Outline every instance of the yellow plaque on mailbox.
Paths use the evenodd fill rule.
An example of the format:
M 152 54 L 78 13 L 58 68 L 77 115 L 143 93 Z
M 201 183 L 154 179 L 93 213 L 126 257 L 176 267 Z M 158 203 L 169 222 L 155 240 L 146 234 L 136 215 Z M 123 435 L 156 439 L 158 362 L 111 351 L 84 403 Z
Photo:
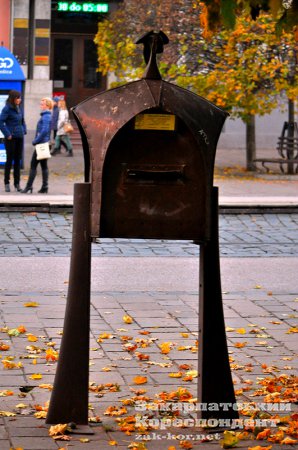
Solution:
M 175 131 L 175 115 L 167 114 L 140 114 L 135 117 L 135 130 L 158 130 Z

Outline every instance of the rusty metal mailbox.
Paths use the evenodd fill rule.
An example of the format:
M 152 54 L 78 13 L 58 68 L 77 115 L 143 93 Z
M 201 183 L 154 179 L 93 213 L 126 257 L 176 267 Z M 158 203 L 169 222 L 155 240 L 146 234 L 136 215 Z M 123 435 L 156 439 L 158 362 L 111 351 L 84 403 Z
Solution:
M 165 113 L 162 109 L 152 108 L 148 112 L 139 114 L 124 125 L 111 142 L 104 164 L 100 230 L 100 236 L 107 237 L 186 239 L 206 239 L 208 230 L 207 223 L 208 218 L 206 205 L 207 189 L 205 167 L 201 152 L 194 150 L 198 147 L 191 133 L 184 123 L 177 115 Z M 195 211 L 193 205 L 197 205 Z
M 227 114 L 206 100 L 188 91 L 161 79 L 156 62 L 156 53 L 160 53 L 168 38 L 162 33 L 150 32 L 138 41 L 144 44 L 147 66 L 143 79 L 96 95 L 77 105 L 73 110 L 82 138 L 85 166 L 85 183 L 75 185 L 73 240 L 67 309 L 59 361 L 47 421 L 53 423 L 72 421 L 85 426 L 88 422 L 88 371 L 91 241 L 99 237 L 174 239 L 193 240 L 200 245 L 199 372 L 198 398 L 200 402 L 224 404 L 235 402 L 227 350 L 221 294 L 218 240 L 218 217 L 217 190 L 213 185 L 213 171 L 217 141 Z M 226 411 L 223 405 L 216 415 L 222 417 L 238 417 L 236 410 Z M 214 412 L 204 411 L 201 416 L 215 416 Z M 222 374 L 221 383 L 217 380 L 218 369 Z M 81 359 L 78 365 L 78 354 Z
M 78 105 L 73 111 L 77 119 L 86 144 L 85 151 L 86 168 L 90 165 L 92 191 L 91 196 L 91 232 L 93 237 L 132 237 L 181 239 L 192 239 L 202 242 L 210 237 L 210 203 L 213 181 L 213 168 L 217 141 L 227 114 L 206 100 L 186 90 L 161 80 L 151 79 L 142 80 L 99 94 Z

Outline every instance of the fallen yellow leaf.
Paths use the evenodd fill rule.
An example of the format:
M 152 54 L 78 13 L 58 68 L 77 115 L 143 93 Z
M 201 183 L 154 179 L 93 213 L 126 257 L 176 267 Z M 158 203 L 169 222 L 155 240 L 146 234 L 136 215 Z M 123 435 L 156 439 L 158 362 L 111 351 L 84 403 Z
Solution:
M 23 304 L 25 305 L 23 306 L 28 307 L 38 307 L 39 305 L 39 303 L 35 302 L 28 302 Z
M 238 348 L 242 348 L 246 346 L 247 342 L 242 342 L 244 343 L 238 342 L 237 341 L 234 345 L 234 347 Z
M 140 385 L 138 384 L 143 384 L 147 383 L 147 377 L 145 376 L 137 376 L 133 378 L 133 380 L 134 384 Z
M 29 376 L 30 379 L 37 380 L 42 379 L 42 374 L 31 374 L 33 375 Z
M 27 331 L 24 325 L 20 325 L 17 329 L 19 333 L 23 334 L 24 333 Z
M 30 342 L 34 342 L 38 341 L 38 339 L 35 335 L 31 334 L 28 334 L 27 336 L 27 340 Z
M 128 315 L 124 315 L 122 319 L 123 319 L 123 322 L 127 324 L 131 324 L 133 321 L 132 317 L 131 317 Z
M 0 345 L 0 351 L 8 351 L 10 348 L 10 346 L 1 342 Z
M 187 441 L 180 441 L 179 444 L 179 446 L 183 449 L 189 450 L 193 448 L 193 446 L 191 442 Z
M 9 390 L 1 390 L 0 393 L 0 397 L 10 396 L 14 395 L 14 392 Z
M 52 436 L 63 435 L 66 430 L 68 426 L 68 424 L 56 424 L 58 425 L 54 425 L 49 428 L 49 436 Z
M 108 407 L 104 413 L 104 415 L 115 416 L 119 416 L 123 415 L 127 413 L 127 409 L 124 407 L 112 406 L 112 405 Z
M 109 339 L 113 337 L 113 335 L 108 333 L 103 333 L 99 335 L 99 339 Z
M 245 334 L 246 333 L 246 329 L 244 328 L 239 328 L 235 331 L 240 334 Z
M 5 417 L 12 417 L 16 416 L 16 414 L 8 411 L 0 411 L 0 416 Z
M 286 333 L 286 334 L 297 333 L 298 333 L 298 327 L 291 327 Z
M 53 349 L 54 348 L 50 348 L 46 350 L 46 361 L 57 361 L 59 357 L 58 352 Z
M 235 447 L 239 440 L 238 439 L 236 433 L 228 430 L 225 430 L 223 434 L 223 438 L 220 442 L 222 447 L 225 449 Z
M 198 371 L 196 370 L 190 370 L 185 373 L 187 374 L 185 375 L 190 376 L 194 378 L 198 376 Z
M 52 390 L 53 389 L 53 385 L 51 384 L 41 384 L 40 383 L 39 388 Z
M 280 444 L 291 445 L 298 443 L 298 440 L 295 440 L 289 437 L 287 437 L 283 439 L 280 443 Z
M 22 409 L 27 408 L 27 405 L 23 403 L 18 403 L 20 404 L 16 405 L 16 408 Z
M 22 366 L 24 365 L 20 362 L 18 363 L 15 363 L 9 360 L 10 359 L 4 359 L 6 360 L 2 360 L 3 365 L 5 369 L 13 369 L 17 368 L 16 369 L 24 367 Z
M 257 446 L 252 447 L 248 447 L 248 450 L 268 450 L 272 449 L 272 446 L 270 445 L 265 447 L 257 445 Z
M 164 354 L 168 354 L 170 352 L 171 348 L 171 342 L 164 342 L 160 344 L 159 343 L 160 350 L 161 348 L 161 353 Z
M 39 411 L 35 413 L 34 412 L 34 417 L 36 417 L 38 419 L 45 419 L 47 415 L 47 412 L 45 411 Z
M 258 440 L 262 440 L 268 438 L 269 435 L 270 437 L 271 431 L 269 428 L 265 428 L 265 429 L 257 434 L 256 439 Z

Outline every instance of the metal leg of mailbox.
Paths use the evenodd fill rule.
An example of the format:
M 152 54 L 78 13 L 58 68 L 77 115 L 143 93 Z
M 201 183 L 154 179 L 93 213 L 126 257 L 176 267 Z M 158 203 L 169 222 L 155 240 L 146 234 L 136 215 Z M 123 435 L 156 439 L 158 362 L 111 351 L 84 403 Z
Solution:
M 67 423 L 72 422 L 82 425 L 88 425 L 89 350 L 90 310 L 90 285 L 91 263 L 90 216 L 90 183 L 85 183 L 75 184 L 74 193 L 73 233 L 68 295 L 60 353 L 49 409 L 47 416 L 46 423 L 50 424 Z
M 212 206 L 212 214 L 211 237 L 210 241 L 200 247 L 200 288 L 199 311 L 199 357 L 198 402 L 207 404 L 207 411 L 203 404 L 199 414 L 201 418 L 233 419 L 239 417 L 238 412 L 233 409 L 233 405 L 236 403 L 228 355 L 222 299 L 220 272 L 219 243 L 218 236 L 218 189 L 213 187 Z M 210 405 L 212 410 L 208 411 L 208 405 Z M 230 406 L 225 406 L 222 404 L 230 404 Z M 216 405 L 212 408 L 211 403 Z

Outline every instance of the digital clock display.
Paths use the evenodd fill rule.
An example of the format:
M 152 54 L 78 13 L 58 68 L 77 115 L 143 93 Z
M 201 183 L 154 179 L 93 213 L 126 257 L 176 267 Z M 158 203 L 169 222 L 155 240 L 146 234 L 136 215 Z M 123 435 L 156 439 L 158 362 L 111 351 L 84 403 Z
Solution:
M 82 3 L 72 2 L 66 2 L 62 1 L 64 2 L 58 2 L 57 5 L 57 11 L 62 12 L 76 12 L 81 13 L 79 12 L 88 13 L 108 13 L 109 7 L 110 6 L 106 3 L 92 3 L 86 2 Z

